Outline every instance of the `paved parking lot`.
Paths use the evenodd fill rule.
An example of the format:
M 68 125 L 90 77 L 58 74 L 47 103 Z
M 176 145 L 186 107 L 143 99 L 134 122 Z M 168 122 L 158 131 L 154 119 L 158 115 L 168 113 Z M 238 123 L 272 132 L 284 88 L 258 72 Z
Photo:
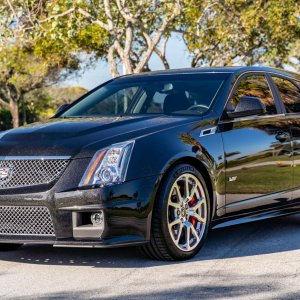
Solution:
M 219 229 L 212 231 L 205 246 L 199 255 L 190 261 L 173 263 L 149 261 L 141 256 L 136 248 L 106 250 L 92 249 L 60 249 L 49 246 L 27 245 L 20 250 L 8 253 L 0 253 L 0 299 L 65 298 L 147 299 L 255 299 L 300 299 L 300 214 L 283 218 Z

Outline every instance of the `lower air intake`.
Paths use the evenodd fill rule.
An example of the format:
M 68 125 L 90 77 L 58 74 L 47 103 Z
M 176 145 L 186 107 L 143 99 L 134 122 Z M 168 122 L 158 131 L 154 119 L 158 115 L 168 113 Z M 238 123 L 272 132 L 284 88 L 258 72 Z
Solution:
M 0 206 L 0 235 L 27 235 L 50 236 L 54 236 L 55 234 L 53 225 L 50 213 L 47 207 L 35 206 Z

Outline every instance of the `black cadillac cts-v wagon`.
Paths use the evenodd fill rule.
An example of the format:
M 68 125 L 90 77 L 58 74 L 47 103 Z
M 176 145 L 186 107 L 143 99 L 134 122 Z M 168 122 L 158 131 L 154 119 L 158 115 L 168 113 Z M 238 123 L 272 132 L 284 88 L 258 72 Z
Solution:
M 47 121 L 4 132 L 0 136 L 0 250 L 14 249 L 25 243 L 50 243 L 57 247 L 112 247 L 130 245 L 139 245 L 144 253 L 155 259 L 177 260 L 190 258 L 198 252 L 203 244 L 210 228 L 299 212 L 300 205 L 300 75 L 269 68 L 247 67 L 186 69 L 125 76 L 108 81 L 69 105 L 61 107 L 53 118 Z

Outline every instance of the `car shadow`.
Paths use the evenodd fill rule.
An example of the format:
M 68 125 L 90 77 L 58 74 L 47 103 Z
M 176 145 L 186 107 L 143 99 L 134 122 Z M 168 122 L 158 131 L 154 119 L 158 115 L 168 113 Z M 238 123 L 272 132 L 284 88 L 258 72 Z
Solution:
M 300 249 L 300 241 L 299 237 L 300 227 L 300 214 L 290 216 L 250 223 L 212 230 L 209 235 L 208 239 L 199 254 L 194 257 L 191 261 L 201 261 L 241 257 L 259 255 L 289 251 Z M 18 250 L 10 252 L 0 252 L 0 259 L 4 261 L 10 261 L 29 264 L 58 265 L 67 265 L 86 266 L 106 268 L 142 268 L 172 264 L 181 264 L 185 262 L 174 262 L 156 261 L 150 260 L 142 256 L 137 247 L 133 247 L 110 249 L 64 248 L 54 248 L 50 245 L 33 245 L 27 244 Z

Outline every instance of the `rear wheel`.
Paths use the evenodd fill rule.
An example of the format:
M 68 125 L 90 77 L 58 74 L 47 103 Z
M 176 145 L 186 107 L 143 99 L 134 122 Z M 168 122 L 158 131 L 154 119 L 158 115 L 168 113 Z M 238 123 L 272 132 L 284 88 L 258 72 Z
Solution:
M 0 251 L 11 251 L 16 250 L 22 246 L 24 244 L 12 244 L 4 243 L 0 243 Z
M 210 200 L 205 181 L 197 169 L 190 165 L 178 165 L 168 174 L 160 191 L 154 207 L 153 213 L 150 243 L 142 247 L 143 252 L 151 258 L 163 260 L 182 260 L 191 258 L 199 252 L 206 238 L 210 221 Z

